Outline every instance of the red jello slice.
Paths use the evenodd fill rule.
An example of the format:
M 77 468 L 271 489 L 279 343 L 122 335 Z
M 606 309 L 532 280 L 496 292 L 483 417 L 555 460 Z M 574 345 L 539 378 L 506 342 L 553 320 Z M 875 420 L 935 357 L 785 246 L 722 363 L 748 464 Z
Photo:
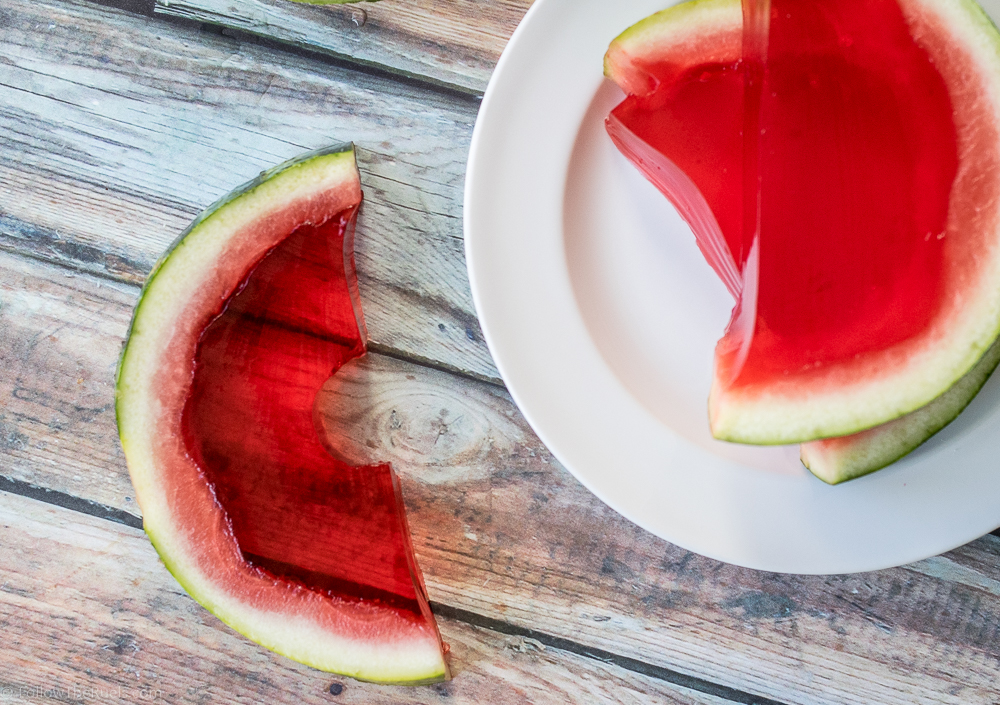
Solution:
M 689 66 L 673 60 L 642 65 L 631 56 L 628 70 L 649 76 L 650 91 L 629 96 L 609 117 L 608 130 L 618 146 L 674 201 L 691 224 L 709 262 L 738 299 L 734 321 L 718 348 L 713 399 L 717 408 L 733 399 L 755 403 L 775 391 L 780 400 L 857 383 L 884 364 L 899 366 L 909 343 L 933 328 L 948 295 L 943 265 L 951 201 L 960 163 L 952 96 L 928 51 L 914 40 L 914 16 L 905 16 L 898 2 L 874 0 L 771 0 L 764 81 L 760 93 L 757 130 L 745 144 L 742 138 L 745 75 L 737 56 Z M 750 442 L 789 442 L 853 432 L 850 409 L 826 429 L 821 420 L 789 437 L 769 430 L 720 435 Z M 946 32 L 933 17 L 918 17 L 931 45 L 947 41 Z M 697 204 L 700 195 L 704 206 L 692 218 L 683 202 Z M 746 152 L 755 160 L 743 189 Z M 866 425 L 872 425 L 909 410 L 902 408 Z M 884 352 L 895 349 L 899 352 L 891 363 Z M 760 210 L 747 214 L 748 203 Z
M 353 468 L 328 455 L 321 440 L 322 430 L 314 411 L 315 397 L 326 379 L 346 362 L 366 352 L 353 263 L 354 207 L 318 226 L 303 225 L 266 254 L 247 275 L 199 340 L 191 393 L 183 413 L 187 450 L 206 476 L 230 522 L 232 531 L 245 560 L 275 580 L 301 585 L 338 600 L 363 600 L 390 606 L 436 633 L 420 575 L 414 562 L 398 481 L 388 464 Z

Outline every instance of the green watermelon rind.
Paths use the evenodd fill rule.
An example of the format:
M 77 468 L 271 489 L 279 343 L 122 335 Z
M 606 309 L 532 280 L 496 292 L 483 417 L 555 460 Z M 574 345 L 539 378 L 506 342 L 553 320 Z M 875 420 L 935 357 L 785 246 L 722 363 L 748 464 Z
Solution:
M 682 53 L 697 43 L 701 52 L 706 52 L 706 45 L 711 45 L 713 40 L 703 41 L 705 34 L 715 39 L 726 34 L 726 28 L 738 27 L 742 20 L 740 0 L 690 0 L 667 8 L 639 21 L 625 30 L 612 41 L 604 58 L 604 73 L 628 93 L 641 94 L 648 88 L 643 81 L 635 79 L 634 74 L 642 74 L 642 66 L 632 66 L 635 59 L 654 61 Z M 732 46 L 716 44 L 707 49 L 706 63 L 722 58 L 719 53 L 732 54 Z
M 263 185 L 276 175 L 291 168 L 310 161 L 315 158 L 334 155 L 353 154 L 353 143 L 341 143 L 304 153 L 272 168 L 263 171 L 251 180 L 225 195 L 204 209 L 173 242 L 155 262 L 145 282 L 125 336 L 126 344 L 130 337 L 143 305 L 143 300 L 153 285 L 162 268 L 174 252 L 188 237 L 204 223 L 214 217 L 227 206 Z M 120 379 L 125 358 L 125 348 L 119 358 L 116 373 L 116 383 Z
M 829 484 L 834 485 L 864 476 L 887 466 L 910 453 L 954 420 L 969 405 L 985 384 L 1000 362 L 1000 340 L 997 340 L 976 365 L 947 391 L 926 406 L 896 420 L 845 438 L 837 438 L 801 444 L 800 456 L 803 463 L 816 477 Z
M 679 39 L 704 28 L 716 28 L 720 23 L 720 15 L 723 20 L 731 18 L 733 6 L 741 8 L 739 0 L 689 0 L 664 9 L 647 17 L 632 25 L 621 33 L 612 41 L 611 48 L 617 45 L 629 47 L 632 54 L 646 56 L 652 51 L 662 50 L 664 40 L 669 44 L 677 43 Z M 615 71 L 614 64 L 606 55 L 605 70 L 610 78 Z
M 344 635 L 333 635 L 299 615 L 288 617 L 279 612 L 252 608 L 205 575 L 197 566 L 197 556 L 178 532 L 158 475 L 158 467 L 146 435 L 159 432 L 150 422 L 149 400 L 155 399 L 149 384 L 158 359 L 157 343 L 165 339 L 163 330 L 184 307 L 186 284 L 196 283 L 210 275 L 212 256 L 217 256 L 228 242 L 227 238 L 296 197 L 322 198 L 328 190 L 346 184 L 360 193 L 353 145 L 348 143 L 311 151 L 264 172 L 205 209 L 158 260 L 144 286 L 134 312 L 116 373 L 116 418 L 146 532 L 168 570 L 191 597 L 233 629 L 265 647 L 308 666 L 362 680 L 387 684 L 421 685 L 446 679 L 449 673 L 438 643 L 436 650 L 431 646 L 433 639 L 423 639 L 408 652 L 406 644 L 368 644 Z

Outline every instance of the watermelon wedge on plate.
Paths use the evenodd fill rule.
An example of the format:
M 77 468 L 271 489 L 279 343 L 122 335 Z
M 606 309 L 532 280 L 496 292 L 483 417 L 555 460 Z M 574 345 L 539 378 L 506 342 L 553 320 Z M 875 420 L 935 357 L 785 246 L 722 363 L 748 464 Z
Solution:
M 716 375 L 710 402 L 712 431 L 720 439 L 762 444 L 804 442 L 803 459 L 818 477 L 834 484 L 878 469 L 907 453 L 954 418 L 977 392 L 996 365 L 995 341 L 1000 327 L 1000 36 L 978 5 L 967 0 L 904 0 L 879 5 L 875 18 L 860 17 L 867 5 L 834 2 L 829 16 L 809 19 L 808 2 L 781 9 L 771 27 L 772 56 L 784 49 L 795 61 L 773 61 L 762 114 L 773 132 L 761 137 L 763 178 L 774 179 L 770 212 L 765 189 L 762 232 L 757 251 L 743 233 L 743 145 L 742 7 L 736 0 L 695 0 L 664 10 L 631 27 L 612 43 L 605 58 L 605 73 L 630 95 L 608 118 L 608 131 L 621 150 L 668 196 L 692 227 L 704 255 L 737 300 L 734 318 L 716 353 Z M 883 207 L 877 200 L 879 183 L 859 193 L 787 196 L 800 183 L 823 183 L 824 170 L 853 186 L 891 159 L 861 159 L 892 141 L 877 133 L 885 129 L 914 137 L 898 151 L 914 162 L 899 173 L 921 175 L 902 190 L 920 198 Z M 822 219 L 839 217 L 838 204 L 863 204 L 876 225 L 882 211 L 917 214 L 883 239 L 836 236 L 837 242 L 802 247 L 800 243 L 827 228 Z M 807 111 L 824 100 L 824 79 L 850 110 L 844 91 L 867 96 L 858 111 L 819 118 Z M 836 159 L 822 159 L 826 134 L 839 131 Z M 844 135 L 879 135 L 875 145 L 844 146 Z M 850 79 L 836 62 L 845 56 L 868 72 Z M 802 217 L 803 234 L 780 217 L 813 209 Z M 780 181 L 787 163 L 800 167 L 794 181 Z M 823 45 L 822 30 L 832 28 L 841 33 Z M 796 94 L 793 81 L 804 77 L 808 86 Z M 796 139 L 818 147 L 810 154 Z M 784 162 L 769 156 L 785 148 Z

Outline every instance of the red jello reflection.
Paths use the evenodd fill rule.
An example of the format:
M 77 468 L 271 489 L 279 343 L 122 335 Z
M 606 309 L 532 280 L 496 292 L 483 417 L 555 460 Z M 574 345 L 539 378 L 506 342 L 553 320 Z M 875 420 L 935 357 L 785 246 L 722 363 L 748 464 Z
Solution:
M 389 465 L 351 467 L 332 458 L 324 448 L 313 401 L 325 380 L 347 361 L 365 353 L 363 324 L 357 307 L 352 248 L 354 208 L 318 226 L 302 226 L 269 252 L 247 275 L 199 341 L 192 391 L 183 414 L 187 448 L 210 482 L 230 520 L 235 538 L 247 562 L 279 579 L 296 582 L 338 598 L 382 601 L 412 614 L 413 619 L 427 619 L 426 598 L 413 558 L 397 480 Z
M 708 260 L 728 285 L 735 268 L 749 298 L 738 308 L 746 319 L 731 327 L 728 339 L 751 331 L 751 340 L 729 341 L 734 354 L 717 362 L 731 365 L 728 376 L 736 387 L 781 374 L 848 360 L 889 347 L 925 330 L 940 305 L 942 239 L 945 235 L 949 195 L 959 164 L 951 102 L 944 83 L 925 51 L 915 44 L 898 4 L 882 0 L 771 0 L 766 69 L 761 95 L 757 149 L 759 228 L 743 233 L 743 83 L 740 66 L 696 65 L 678 74 L 676 66 L 649 67 L 660 83 L 649 96 L 628 98 L 609 118 L 608 131 L 626 154 L 653 151 L 687 175 L 707 204 L 722 237 L 692 222 L 704 250 L 718 250 L 722 240 L 729 251 L 731 264 L 709 255 Z M 660 169 L 633 159 L 656 184 Z M 746 260 L 755 246 L 759 259 Z

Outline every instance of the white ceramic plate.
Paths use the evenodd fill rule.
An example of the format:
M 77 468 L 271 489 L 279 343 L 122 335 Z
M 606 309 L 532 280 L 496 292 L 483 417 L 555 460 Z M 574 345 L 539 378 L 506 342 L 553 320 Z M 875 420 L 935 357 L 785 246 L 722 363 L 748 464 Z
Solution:
M 981 536 L 1000 525 L 1000 376 L 995 376 L 959 419 L 911 456 L 882 472 L 833 488 L 815 479 L 798 463 L 797 448 L 754 448 L 717 442 L 709 436 L 706 409 L 714 345 L 725 329 L 732 301 L 698 253 L 693 236 L 668 203 L 617 151 L 605 134 L 602 121 L 623 94 L 602 76 L 602 57 L 611 39 L 633 23 L 671 3 L 667 0 L 537 0 L 506 48 L 486 92 L 472 140 L 465 192 L 466 255 L 475 303 L 488 345 L 515 401 L 548 448 L 587 487 L 618 512 L 661 538 L 711 558 L 758 569 L 796 573 L 844 573 L 886 568 L 938 554 Z

